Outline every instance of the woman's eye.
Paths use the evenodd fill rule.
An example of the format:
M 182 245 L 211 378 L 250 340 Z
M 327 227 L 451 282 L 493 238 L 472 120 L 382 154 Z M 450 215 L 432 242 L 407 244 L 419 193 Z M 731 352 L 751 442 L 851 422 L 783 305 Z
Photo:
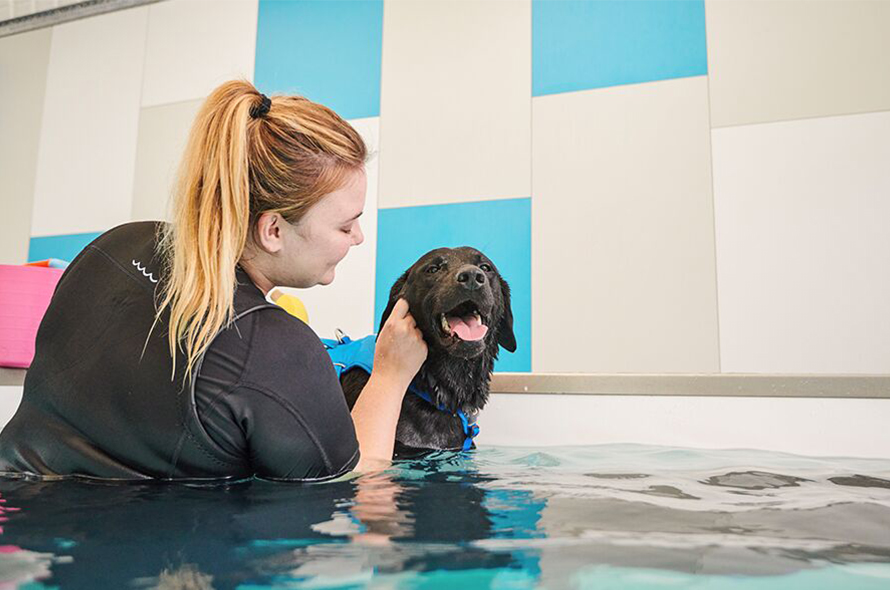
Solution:
M 437 272 L 440 270 L 440 266 L 436 265 L 435 265 L 428 267 L 425 272 L 432 274 Z
M 492 269 L 490 265 L 484 263 L 480 265 L 479 268 L 485 272 L 490 272 Z
M 350 225 L 350 227 L 342 229 L 343 233 L 347 234 L 348 235 L 352 233 L 352 228 Z

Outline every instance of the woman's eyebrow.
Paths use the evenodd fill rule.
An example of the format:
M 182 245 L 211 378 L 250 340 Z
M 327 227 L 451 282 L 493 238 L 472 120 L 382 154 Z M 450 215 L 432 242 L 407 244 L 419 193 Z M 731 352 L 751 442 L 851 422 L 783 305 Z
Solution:
M 359 218 L 363 213 L 363 211 L 360 211 L 358 214 L 348 220 L 350 222 L 355 220 Z

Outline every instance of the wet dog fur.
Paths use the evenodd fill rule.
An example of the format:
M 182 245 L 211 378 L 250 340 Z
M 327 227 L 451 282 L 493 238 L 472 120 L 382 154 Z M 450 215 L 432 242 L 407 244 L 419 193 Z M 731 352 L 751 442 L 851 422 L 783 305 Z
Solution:
M 399 277 L 391 289 L 387 306 L 381 318 L 380 327 L 384 325 L 398 299 L 404 297 L 428 347 L 428 357 L 412 382 L 417 388 L 428 393 L 433 402 L 444 405 L 450 412 L 441 411 L 425 400 L 409 392 L 405 394 L 396 433 L 395 458 L 410 457 L 432 450 L 461 449 L 465 439 L 461 421 L 454 412 L 460 408 L 472 422 L 487 402 L 492 369 L 501 347 L 513 353 L 516 349 L 509 287 L 491 260 L 473 247 L 435 249 L 424 255 Z M 447 327 L 446 316 L 471 316 L 475 313 L 488 329 L 483 338 L 475 341 L 462 340 Z M 369 378 L 368 374 L 360 369 L 353 369 L 341 375 L 341 383 L 348 405 L 352 408 Z

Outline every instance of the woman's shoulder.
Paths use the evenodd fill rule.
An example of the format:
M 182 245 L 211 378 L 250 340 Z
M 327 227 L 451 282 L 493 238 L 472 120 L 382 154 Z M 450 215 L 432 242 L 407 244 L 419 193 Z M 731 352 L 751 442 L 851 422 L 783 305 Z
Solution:
M 340 390 L 332 362 L 322 343 L 308 326 L 276 306 L 269 305 L 251 310 L 239 316 L 213 340 L 199 371 L 198 388 L 207 379 L 216 384 L 226 382 L 228 388 L 247 387 L 281 400 L 289 400 L 294 403 L 305 395 L 316 395 L 320 390 L 338 394 Z
M 104 232 L 87 245 L 72 262 L 69 268 L 77 267 L 83 258 L 99 255 L 118 264 L 123 270 L 153 279 L 158 276 L 161 265 L 159 260 L 157 244 L 166 223 L 156 221 L 142 221 L 122 224 Z
M 253 343 L 254 353 L 259 355 L 268 362 L 274 364 L 287 364 L 296 369 L 309 367 L 321 361 L 330 365 L 330 360 L 322 342 L 311 328 L 302 321 L 271 303 L 271 307 L 259 311 L 254 320 Z
M 131 250 L 142 245 L 155 246 L 163 231 L 167 226 L 166 222 L 156 221 L 138 221 L 119 225 L 104 232 L 93 241 L 90 246 L 109 252 L 114 252 L 120 250 Z

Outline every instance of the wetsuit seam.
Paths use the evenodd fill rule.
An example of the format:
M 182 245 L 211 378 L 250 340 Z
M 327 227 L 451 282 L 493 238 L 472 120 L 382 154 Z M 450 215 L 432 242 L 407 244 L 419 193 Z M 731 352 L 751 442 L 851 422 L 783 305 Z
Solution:
M 247 345 L 248 349 L 241 367 L 237 378 L 233 384 L 217 393 L 207 406 L 205 412 L 209 412 L 215 408 L 219 402 L 227 396 L 232 394 L 240 385 L 243 379 L 249 365 L 253 351 L 253 342 L 257 331 L 256 322 L 256 317 L 248 313 L 247 319 L 253 323 L 251 327 L 250 339 Z M 195 399 L 195 406 L 197 418 L 207 432 L 207 427 L 206 427 L 197 406 L 197 399 Z M 213 442 L 225 453 L 225 449 L 217 441 Z M 232 455 L 236 460 L 242 458 Z M 238 462 L 233 464 L 240 464 L 240 460 Z M 196 381 L 198 377 L 196 372 Z
M 193 442 L 195 447 L 206 457 L 216 464 L 221 467 L 240 466 L 240 462 L 230 461 L 224 460 L 214 456 L 201 444 L 188 429 L 181 419 L 181 425 L 185 431 L 186 436 Z M 172 478 L 178 464 L 183 444 L 186 438 L 180 437 L 175 453 L 175 460 L 171 462 L 171 466 L 168 477 Z
M 99 252 L 116 264 L 120 269 L 122 266 L 92 242 L 81 250 L 74 258 L 68 266 L 62 276 L 59 282 L 56 286 L 56 291 L 65 282 L 70 274 L 70 271 L 79 266 L 82 262 L 85 256 L 88 251 L 94 251 Z M 130 224 L 124 224 L 107 231 L 103 236 L 107 236 L 115 233 Z M 129 275 L 124 267 L 125 273 Z
M 267 389 L 261 385 L 249 382 L 242 382 L 241 386 L 265 395 L 274 400 L 296 419 L 308 436 L 321 456 L 328 471 L 334 471 L 333 466 L 331 461 L 313 430 L 309 428 L 308 424 L 303 416 L 297 408 L 292 404 L 283 399 L 276 393 Z M 292 472 L 294 467 L 287 471 L 288 474 Z
M 244 363 L 238 376 L 237 382 L 241 382 L 244 378 L 246 372 L 251 360 L 254 348 L 254 342 L 256 338 L 256 335 L 259 330 L 258 321 L 259 323 L 259 315 L 254 315 L 249 317 L 252 323 L 250 327 L 251 332 L 249 341 L 247 344 L 248 349 L 245 358 Z M 262 311 L 262 309 L 258 309 L 257 311 Z
M 231 461 L 214 456 L 194 435 L 190 430 L 186 422 L 185 416 L 179 411 L 179 419 L 181 427 L 185 436 L 180 436 L 172 457 L 168 477 L 172 478 L 178 464 L 184 443 L 186 438 L 192 441 L 195 448 L 214 463 L 221 467 L 228 468 L 232 466 L 241 466 L 242 462 L 235 460 Z M 200 422 L 200 418 L 197 413 L 197 408 L 195 408 L 195 416 L 198 422 Z M 203 361 L 203 354 L 200 361 Z M 222 453 L 224 450 L 219 449 Z M 214 440 L 214 445 L 217 446 Z
M 116 266 L 127 276 L 133 280 L 143 288 L 151 292 L 154 292 L 154 288 L 147 285 L 135 273 L 131 273 L 128 268 L 127 268 L 114 258 L 98 247 L 93 245 L 88 245 L 87 248 L 100 254 L 109 261 Z
M 221 400 L 225 397 L 232 394 L 240 385 L 240 381 L 236 383 L 216 394 L 211 402 L 206 408 L 205 412 L 209 412 L 214 409 Z M 242 457 L 239 457 L 227 452 L 233 459 L 233 463 L 231 464 L 237 465 L 241 464 Z M 218 442 L 214 440 L 214 442 L 221 451 L 226 452 L 224 448 Z M 199 421 L 201 421 L 203 426 L 204 421 L 201 416 L 201 414 L 197 412 L 197 405 L 196 407 L 196 412 Z M 206 425 L 205 427 L 204 426 L 206 432 Z
M 191 431 L 182 412 L 179 412 L 179 421 L 184 433 L 180 438 L 171 461 L 169 476 L 172 477 L 180 458 L 183 443 L 186 437 L 191 440 L 194 446 L 205 456 L 221 467 L 243 466 L 242 461 L 229 461 L 216 457 L 205 447 L 205 443 L 199 440 Z M 183 387 L 176 396 L 180 396 L 185 392 L 188 397 L 186 401 L 188 409 L 194 409 L 194 421 L 214 447 L 219 447 L 207 432 L 198 415 L 194 389 L 196 385 L 197 379 L 206 356 L 206 349 L 197 361 L 192 377 L 187 388 Z M 267 303 L 264 305 L 256 306 L 248 309 L 235 316 L 232 320 L 232 324 L 253 312 L 274 306 Z M 219 335 L 219 330 L 210 342 L 210 347 Z M 225 452 L 220 447 L 219 452 Z

